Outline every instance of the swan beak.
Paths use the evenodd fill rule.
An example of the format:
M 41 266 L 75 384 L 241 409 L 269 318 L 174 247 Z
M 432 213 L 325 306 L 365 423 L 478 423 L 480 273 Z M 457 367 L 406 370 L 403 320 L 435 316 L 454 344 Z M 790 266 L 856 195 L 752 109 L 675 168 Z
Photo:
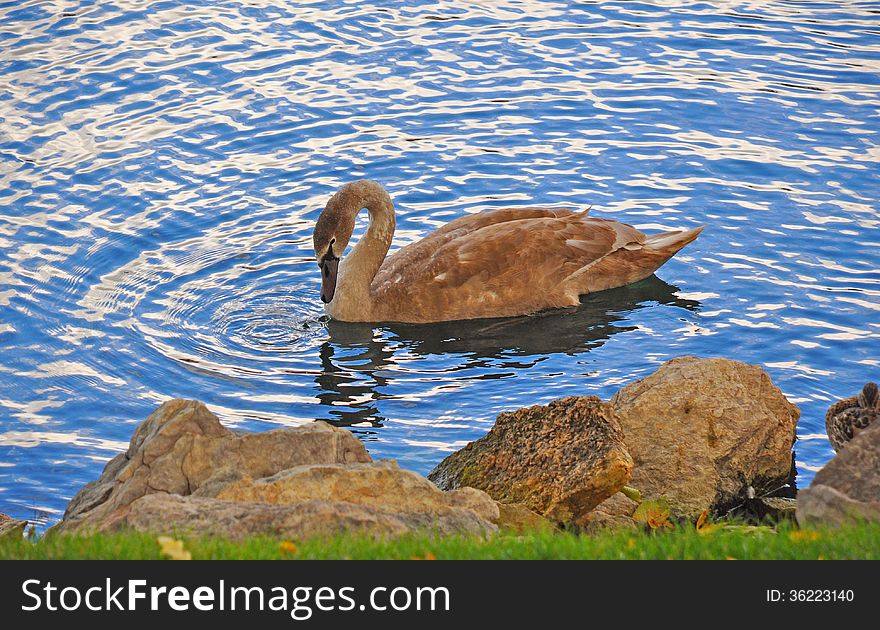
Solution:
M 323 303 L 330 303 L 334 296 L 336 287 L 339 259 L 334 257 L 324 257 L 319 264 L 322 275 L 321 295 L 320 296 Z

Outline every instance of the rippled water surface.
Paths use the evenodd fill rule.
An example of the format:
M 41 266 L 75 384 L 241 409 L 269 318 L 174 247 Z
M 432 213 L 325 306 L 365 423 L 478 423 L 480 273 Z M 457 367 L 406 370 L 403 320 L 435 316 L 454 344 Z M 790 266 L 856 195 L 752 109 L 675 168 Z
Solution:
M 403 466 L 425 473 L 449 452 L 487 432 L 497 412 L 570 394 L 593 393 L 605 397 L 675 355 L 725 356 L 763 365 L 788 397 L 803 409 L 796 449 L 800 485 L 832 455 L 822 420 L 829 401 L 855 393 L 867 378 L 880 379 L 880 178 L 880 2 L 663 2 L 659 3 L 463 2 L 96 2 L 17 0 L 0 6 L 0 512 L 55 521 L 74 492 L 125 446 L 136 423 L 169 396 L 204 399 L 229 427 L 260 430 L 324 419 L 354 428 L 376 458 L 397 458 Z M 429 326 L 351 325 L 323 321 L 310 232 L 321 207 L 340 184 L 362 177 L 380 180 L 393 196 L 399 214 L 395 248 L 464 213 L 506 205 L 594 206 L 593 214 L 628 222 L 648 231 L 708 226 L 702 236 L 646 282 L 586 298 L 581 308 L 527 318 Z

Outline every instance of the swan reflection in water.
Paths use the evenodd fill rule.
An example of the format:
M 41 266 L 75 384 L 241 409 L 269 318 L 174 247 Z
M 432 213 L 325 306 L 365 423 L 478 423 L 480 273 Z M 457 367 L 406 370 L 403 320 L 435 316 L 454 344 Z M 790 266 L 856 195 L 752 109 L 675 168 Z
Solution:
M 395 379 L 413 371 L 412 359 L 443 355 L 445 366 L 441 373 L 454 380 L 456 371 L 486 370 L 475 378 L 489 379 L 510 376 L 510 370 L 529 369 L 550 354 L 578 355 L 599 347 L 614 334 L 635 330 L 636 326 L 621 323 L 633 312 L 657 304 L 673 306 L 696 312 L 700 302 L 679 297 L 677 287 L 652 276 L 634 284 L 585 296 L 579 307 L 552 310 L 525 317 L 471 320 L 427 324 L 383 324 L 328 322 L 329 339 L 320 347 L 322 370 L 316 381 L 324 416 L 319 418 L 341 427 L 365 423 L 379 428 L 384 420 L 376 404 L 381 399 L 395 397 L 386 393 Z M 431 372 L 433 368 L 427 365 L 420 372 Z

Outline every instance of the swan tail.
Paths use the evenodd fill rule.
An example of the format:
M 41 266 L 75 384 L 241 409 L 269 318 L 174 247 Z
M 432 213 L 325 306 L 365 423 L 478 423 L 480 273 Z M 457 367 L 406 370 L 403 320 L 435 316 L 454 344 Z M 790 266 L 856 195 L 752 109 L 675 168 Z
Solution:
M 620 248 L 598 260 L 592 262 L 567 278 L 565 285 L 570 293 L 580 295 L 622 286 L 645 279 L 651 275 L 686 245 L 696 239 L 704 228 L 700 227 L 693 230 L 670 232 L 647 236 L 642 243 L 636 243 Z
M 643 247 L 659 254 L 663 254 L 667 255 L 666 261 L 674 255 L 685 246 L 697 238 L 704 228 L 704 226 L 691 230 L 666 232 L 652 235 L 646 237 Z

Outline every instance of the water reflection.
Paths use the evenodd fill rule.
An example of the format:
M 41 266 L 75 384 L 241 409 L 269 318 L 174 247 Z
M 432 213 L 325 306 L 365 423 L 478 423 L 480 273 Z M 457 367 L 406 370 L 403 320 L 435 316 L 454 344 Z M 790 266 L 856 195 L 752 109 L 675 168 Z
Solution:
M 701 302 L 677 296 L 678 287 L 653 276 L 638 283 L 584 297 L 577 308 L 551 310 L 525 317 L 449 322 L 427 325 L 387 324 L 377 328 L 373 325 L 330 321 L 328 325 L 329 339 L 320 347 L 321 373 L 316 380 L 323 413 L 318 417 L 340 426 L 367 424 L 379 428 L 385 420 L 375 403 L 391 393 L 386 391 L 398 375 L 413 369 L 430 373 L 434 371 L 411 366 L 420 359 L 442 354 L 447 363 L 431 376 L 439 381 L 461 379 L 460 373 L 476 368 L 479 372 L 474 378 L 485 379 L 499 378 L 510 375 L 511 370 L 528 369 L 553 354 L 577 355 L 601 346 L 613 335 L 637 329 L 626 322 L 634 311 L 656 304 L 675 306 L 694 312 L 698 311 Z
M 485 433 L 496 413 L 580 390 L 606 396 L 674 355 L 720 355 L 763 366 L 800 410 L 798 465 L 803 484 L 834 454 L 823 432 L 827 405 L 879 377 L 875 344 L 880 308 L 880 190 L 877 185 L 877 9 L 871 2 L 747 2 L 577 3 L 501 0 L 491 4 L 431 0 L 395 3 L 302 1 L 271 7 L 239 2 L 40 2 L 3 2 L 0 121 L 0 511 L 30 519 L 33 505 L 58 518 L 68 499 L 129 441 L 134 425 L 168 397 L 202 398 L 230 427 L 253 430 L 302 424 L 320 417 L 384 429 L 357 429 L 375 457 L 393 457 L 412 470 L 427 472 L 450 451 Z M 332 325 L 328 334 L 321 322 L 311 238 L 316 213 L 342 183 L 362 176 L 385 183 L 399 209 L 395 247 L 414 241 L 464 213 L 508 205 L 595 206 L 594 212 L 650 232 L 709 225 L 704 236 L 660 272 L 703 306 L 690 314 L 671 292 L 638 296 L 641 286 L 591 298 L 578 310 L 517 320 L 412 328 Z

